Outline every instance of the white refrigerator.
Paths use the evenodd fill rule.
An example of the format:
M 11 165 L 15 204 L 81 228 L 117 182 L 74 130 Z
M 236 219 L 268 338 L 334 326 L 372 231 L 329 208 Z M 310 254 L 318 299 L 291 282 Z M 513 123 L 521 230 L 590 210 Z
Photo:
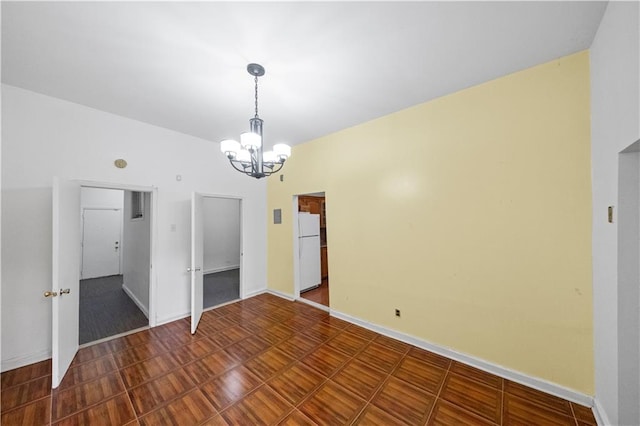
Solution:
M 300 291 L 302 292 L 321 285 L 320 244 L 320 217 L 318 214 L 300 213 L 298 215 L 299 243 L 299 261 L 300 283 Z

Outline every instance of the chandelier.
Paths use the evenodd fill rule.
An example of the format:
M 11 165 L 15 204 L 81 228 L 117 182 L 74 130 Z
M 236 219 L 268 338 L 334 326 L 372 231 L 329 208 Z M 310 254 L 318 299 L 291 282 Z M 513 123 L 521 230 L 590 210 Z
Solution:
M 263 120 L 258 117 L 258 77 L 265 75 L 265 68 L 258 64 L 250 63 L 247 67 L 248 74 L 254 76 L 255 88 L 255 116 L 249 120 L 250 127 L 250 131 L 240 134 L 240 143 L 232 139 L 224 140 L 220 143 L 221 151 L 226 155 L 232 165 L 235 169 L 252 177 L 259 179 L 270 175 L 277 172 L 283 167 L 284 163 L 291 155 L 291 147 L 285 144 L 275 144 L 272 151 L 263 152 L 263 142 L 262 138 Z

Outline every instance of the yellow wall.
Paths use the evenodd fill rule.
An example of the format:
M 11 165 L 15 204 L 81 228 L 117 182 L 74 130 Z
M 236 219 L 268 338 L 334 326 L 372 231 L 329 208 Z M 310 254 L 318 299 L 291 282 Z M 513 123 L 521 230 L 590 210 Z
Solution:
M 331 309 L 432 342 L 481 359 L 588 394 L 593 394 L 591 259 L 591 207 L 589 77 L 589 53 L 585 51 L 446 96 L 294 147 L 292 158 L 284 167 L 284 183 L 273 177 L 268 184 L 268 288 L 293 295 L 292 195 L 326 191 Z M 281 226 L 272 224 L 271 211 L 281 207 L 284 217 Z M 396 307 L 402 310 L 402 318 L 393 316 Z

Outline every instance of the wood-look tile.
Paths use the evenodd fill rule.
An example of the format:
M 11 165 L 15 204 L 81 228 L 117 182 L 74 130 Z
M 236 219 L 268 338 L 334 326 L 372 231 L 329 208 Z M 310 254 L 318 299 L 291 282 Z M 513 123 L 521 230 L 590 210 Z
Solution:
M 2 390 L 1 395 L 1 413 L 15 408 L 21 405 L 27 404 L 47 396 L 51 394 L 51 376 L 45 376 Z
M 345 328 L 345 331 L 356 335 L 367 340 L 372 340 L 376 338 L 376 337 L 380 335 L 377 333 L 362 327 L 358 326 L 354 324 L 350 324 L 349 326 Z
M 366 346 L 369 344 L 369 340 L 348 332 L 344 332 L 339 334 L 326 343 L 327 346 L 334 348 L 343 352 L 351 356 L 353 356 L 362 350 Z
M 429 418 L 428 425 L 448 426 L 455 425 L 476 425 L 480 426 L 484 425 L 488 426 L 495 425 L 487 420 L 459 407 L 442 400 L 438 400 Z M 534 424 L 532 423 L 524 423 L 527 424 Z
M 238 359 L 239 361 L 243 362 L 265 350 L 270 346 L 267 341 L 256 336 L 251 336 L 231 345 L 226 348 L 226 352 Z
M 329 316 L 321 320 L 324 323 L 326 323 L 332 326 L 340 329 L 344 329 L 350 325 L 350 323 L 348 322 L 332 316 Z
M 99 358 L 113 352 L 111 347 L 109 341 L 106 341 L 79 349 L 74 358 L 70 366 L 73 367 L 79 364 Z
M 503 390 L 503 379 L 495 375 L 464 364 L 456 361 L 452 361 L 450 369 L 450 372 L 476 381 L 485 385 L 490 386 L 498 390 Z
M 313 421 L 319 425 L 325 425 L 348 424 L 358 416 L 367 402 L 336 383 L 329 380 L 299 406 L 298 409 Z
M 164 406 L 143 416 L 138 419 L 141 426 L 151 426 L 172 424 L 173 425 L 195 425 L 214 416 L 217 412 L 200 390 L 196 389 L 176 399 Z
M 291 328 L 297 332 L 301 332 L 311 327 L 316 322 L 311 319 L 306 318 L 302 316 L 294 316 L 282 323 Z
M 387 377 L 387 373 L 378 370 L 359 360 L 355 359 L 350 361 L 337 373 L 332 378 L 332 380 L 359 396 L 365 400 L 369 400 Z
M 168 350 L 160 341 L 148 341 L 113 354 L 114 361 L 115 361 L 118 368 L 123 368 L 132 364 L 160 355 Z
M 403 354 L 407 353 L 412 347 L 412 346 L 408 344 L 392 338 L 382 335 L 378 335 L 373 341 L 386 347 L 394 350 L 399 352 Z
M 317 347 L 320 343 L 313 339 L 306 337 L 307 336 L 294 335 L 294 336 L 276 345 L 277 348 L 296 359 L 299 359 L 312 350 Z
M 255 391 L 221 413 L 228 425 L 276 425 L 286 417 L 293 409 L 291 405 L 268 386 L 264 385 Z
M 246 367 L 262 380 L 266 381 L 275 376 L 279 372 L 292 363 L 294 359 L 277 348 L 273 347 L 245 363 Z
M 448 369 L 451 363 L 451 360 L 445 357 L 426 350 L 421 349 L 416 347 L 412 347 L 409 351 L 407 355 L 408 356 L 418 359 L 421 361 L 429 363 L 441 368 Z
M 349 360 L 351 356 L 341 351 L 325 345 L 322 345 L 302 359 L 301 361 L 309 367 L 315 370 L 321 374 L 327 377 L 331 376 L 334 373 Z
M 139 385 L 144 382 L 167 373 L 174 369 L 179 365 L 169 352 L 129 366 L 120 370 L 120 373 L 125 385 L 129 389 Z
M 83 411 L 78 412 L 70 416 L 65 418 L 54 424 L 56 426 L 86 425 L 97 426 L 123 425 L 136 419 L 135 414 L 126 394 L 122 393 L 113 398 L 106 400 Z
M 198 426 L 228 426 L 227 422 L 224 419 L 220 414 L 214 414 L 213 416 L 202 423 Z
M 176 360 L 182 365 L 184 365 L 192 361 L 203 357 L 220 349 L 220 345 L 215 343 L 208 338 L 199 339 L 181 346 L 169 346 L 172 347 L 171 353 Z
M 381 388 L 371 401 L 371 403 L 387 413 L 404 421 L 410 424 L 421 424 L 425 422 L 436 400 L 436 396 L 423 389 L 408 384 L 398 379 L 391 377 Z
M 561 414 L 568 416 L 573 417 L 573 413 L 569 401 L 565 400 L 508 380 L 505 380 L 504 387 L 504 392 L 527 400 L 531 402 L 555 411 Z
M 239 365 L 239 361 L 224 350 L 220 350 L 213 353 L 191 363 L 185 366 L 185 369 L 188 375 L 194 380 L 196 384 L 200 384 L 213 378 L 238 365 Z
M 316 340 L 320 342 L 324 342 L 330 339 L 340 333 L 341 329 L 333 327 L 326 323 L 322 322 L 318 322 L 306 330 L 302 331 L 302 334 L 307 335 Z
M 60 390 L 57 389 L 53 391 L 52 400 L 52 420 L 56 421 L 80 411 L 90 406 L 105 400 L 110 399 L 121 393 L 125 390 L 117 372 L 112 372 L 93 381 L 83 383 L 77 386 Z
M 24 383 L 31 380 L 52 374 L 52 368 L 51 359 L 46 360 L 4 372 L 0 376 L 1 388 L 4 392 L 6 388 Z
M 390 374 L 404 356 L 400 353 L 387 347 L 374 342 L 370 344 L 354 357 L 369 365 Z
M 256 336 L 261 337 L 272 345 L 279 343 L 289 338 L 294 334 L 293 330 L 281 324 L 277 324 L 269 327 L 256 333 Z
M 597 424 L 592 409 L 588 407 L 577 404 L 571 402 L 570 404 L 573 410 L 575 418 L 580 422 L 582 422 L 585 424 L 596 426 Z
M 269 381 L 268 385 L 276 391 L 280 395 L 293 405 L 297 405 L 308 396 L 316 389 L 325 382 L 326 378 L 316 372 L 305 365 L 298 362 L 287 369 Z
M 74 386 L 87 381 L 91 381 L 101 376 L 116 370 L 117 367 L 113 359 L 112 355 L 108 355 L 78 365 L 69 369 L 60 384 L 59 389 L 64 389 L 68 387 Z
M 123 336 L 122 338 L 127 344 L 130 347 L 136 346 L 141 344 L 148 343 L 154 340 L 155 336 L 151 333 L 150 329 L 146 329 L 141 331 Z M 177 327 L 178 322 L 174 322 L 169 324 L 169 326 Z
M 261 379 L 254 375 L 249 369 L 244 366 L 238 366 L 209 381 L 204 384 L 200 385 L 200 389 L 212 404 L 216 410 L 221 411 L 242 398 L 263 383 Z
M 469 378 L 455 374 L 449 374 L 446 379 L 440 394 L 440 398 L 474 413 L 494 423 L 501 424 L 502 404 L 502 391 L 475 381 Z
M 314 426 L 317 424 L 311 420 L 299 411 L 296 409 L 289 414 L 284 420 L 279 423 L 279 426 Z
M 371 404 L 368 404 L 357 419 L 353 424 L 361 426 L 409 426 L 409 424 L 393 416 Z
M 195 385 L 183 369 L 178 369 L 158 378 L 154 379 L 134 388 L 130 389 L 128 393 L 134 408 L 138 415 L 142 415 L 151 411 L 168 401 L 190 391 L 195 388 Z
M 51 399 L 49 396 L 11 410 L 1 410 L 0 424 L 7 426 L 18 425 L 49 425 L 50 419 Z
M 214 335 L 209 337 L 213 342 L 218 344 L 223 347 L 225 347 L 237 342 L 250 336 L 252 333 L 243 327 L 239 325 L 235 324 L 235 325 L 220 331 Z
M 221 331 L 233 326 L 236 325 L 234 322 L 224 317 L 218 317 L 209 321 L 201 320 L 201 321 L 198 327 L 199 332 L 203 332 L 205 334 L 210 336 L 216 334 Z
M 223 306 L 218 307 L 214 309 L 216 311 L 222 316 L 226 317 L 233 314 L 237 313 L 242 310 L 242 306 L 236 303 L 231 303 Z
M 434 365 L 433 365 L 408 356 L 406 356 L 401 362 L 392 375 L 411 384 L 422 388 L 436 395 L 444 380 L 447 371 Z
M 531 400 L 522 399 L 509 393 L 505 392 L 503 402 L 503 425 L 507 426 L 512 425 L 534 424 L 539 425 L 570 425 L 575 426 L 576 422 L 573 416 L 567 416 L 559 413 L 559 412 L 537 404 Z

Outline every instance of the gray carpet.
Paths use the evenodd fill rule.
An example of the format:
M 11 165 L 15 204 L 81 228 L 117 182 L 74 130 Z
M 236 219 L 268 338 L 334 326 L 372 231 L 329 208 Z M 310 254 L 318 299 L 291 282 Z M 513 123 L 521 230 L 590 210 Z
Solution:
M 226 271 L 204 275 L 204 288 L 203 307 L 207 308 L 215 306 L 234 300 L 239 299 L 240 295 L 239 288 L 239 269 L 234 269 Z
M 122 289 L 123 278 L 121 274 L 113 276 L 81 280 L 80 282 L 79 343 L 83 344 L 149 325 L 148 320 L 137 306 Z

